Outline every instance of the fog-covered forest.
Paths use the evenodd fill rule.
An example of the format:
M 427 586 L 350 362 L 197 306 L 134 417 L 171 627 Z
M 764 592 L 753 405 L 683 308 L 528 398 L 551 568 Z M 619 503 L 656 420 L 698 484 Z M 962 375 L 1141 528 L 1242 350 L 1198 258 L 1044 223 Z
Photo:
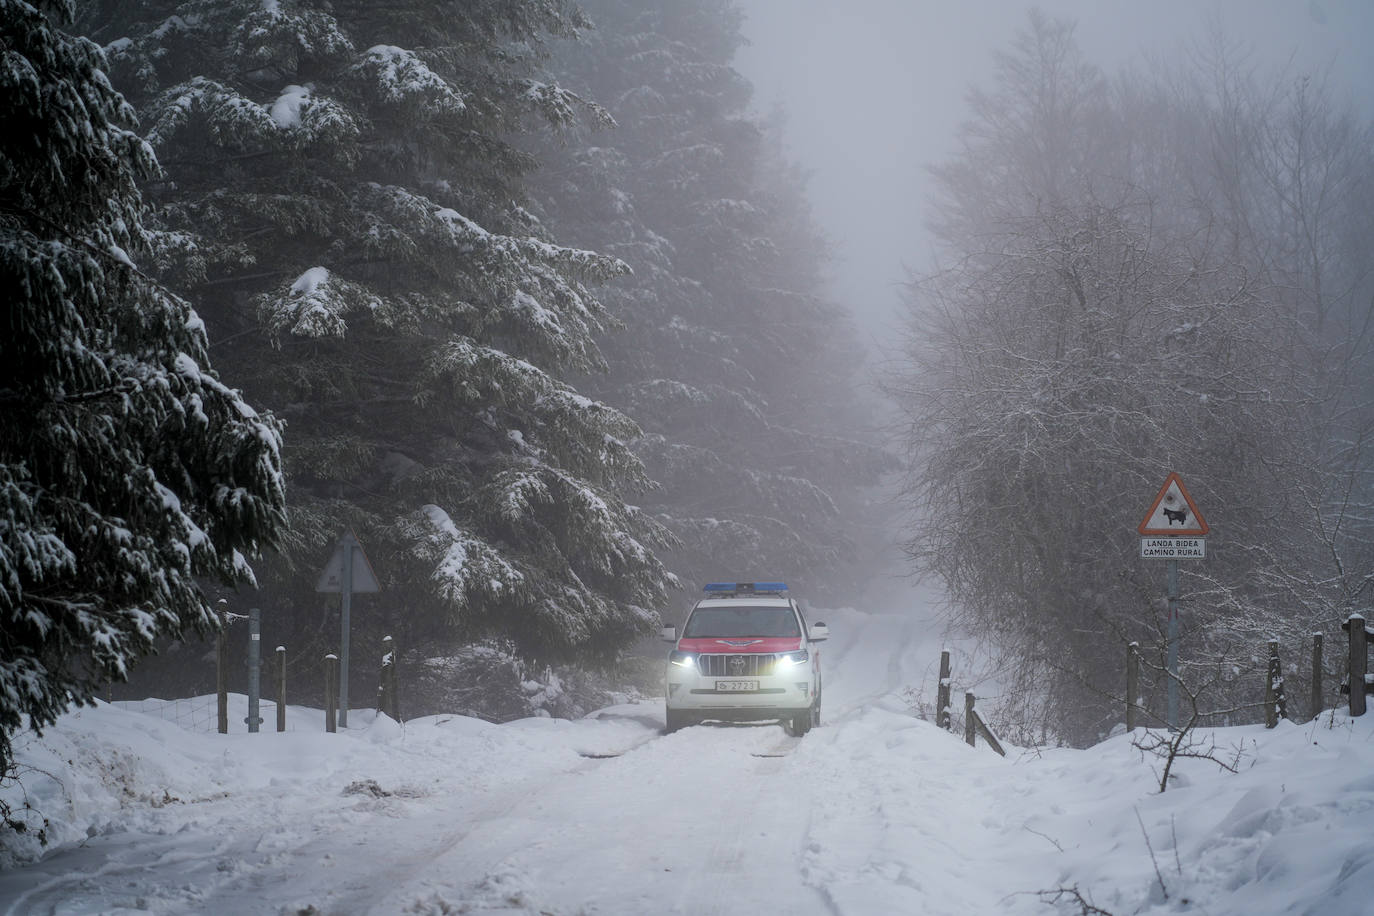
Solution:
M 922 516 L 941 520 L 910 533 L 906 545 L 915 562 L 947 585 L 958 622 L 1002 647 L 1001 675 L 1025 690 L 1027 729 L 1088 743 L 1112 727 L 1124 646 L 1138 640 L 1155 662 L 1155 687 L 1165 687 L 1162 564 L 1138 560 L 1136 526 L 1170 470 L 1193 482 L 1191 494 L 1215 531 L 1206 560 L 1181 564 L 1188 609 L 1183 689 L 1198 700 L 1193 712 L 1231 722 L 1255 715 L 1250 660 L 1271 637 L 1296 649 L 1315 631 L 1332 634 L 1374 597 L 1374 132 L 1314 75 L 1254 73 L 1235 46 L 1219 36 L 1186 64 L 1167 71 L 1106 73 L 1085 59 L 1070 23 L 1033 13 L 1013 45 L 997 55 L 993 82 L 973 93 L 957 157 L 934 168 L 939 195 L 930 214 L 940 262 L 908 288 L 907 343 L 890 390 L 905 419 L 906 492 Z M 1292 694 L 1306 697 L 1312 670 L 1295 665 L 1285 679 Z M 1326 663 L 1338 681 L 1345 661 L 1335 638 Z
M 1031 11 L 968 98 L 954 153 L 932 164 L 933 198 L 900 202 L 930 225 L 934 255 L 912 248 L 898 340 L 866 341 L 832 280 L 834 241 L 810 204 L 806 166 L 735 65 L 747 19 L 734 0 L 396 0 L 0 0 L 0 280 L 10 296 L 0 346 L 0 763 L 13 733 L 134 678 L 142 695 L 207 692 L 214 672 L 204 660 L 220 609 L 263 608 L 265 642 L 284 645 L 307 692 L 338 641 L 338 599 L 314 588 L 341 532 L 357 533 L 383 590 L 359 598 L 351 634 L 359 655 L 393 634 L 416 677 L 413 714 L 446 704 L 497 720 L 531 713 L 528 684 L 568 686 L 545 711 L 577 716 L 600 688 L 633 679 L 636 650 L 712 579 L 782 579 L 815 607 L 863 607 L 898 544 L 907 573 L 945 595 L 950 634 L 988 648 L 1006 695 L 997 720 L 1023 739 L 1088 745 L 1112 728 L 1126 643 L 1139 641 L 1150 665 L 1145 705 L 1160 708 L 1164 643 L 1160 565 L 1140 560 L 1134 526 L 1169 471 L 1183 475 L 1213 528 L 1205 563 L 1183 564 L 1188 648 L 1181 680 L 1194 712 L 1254 722 L 1241 671 L 1270 636 L 1297 644 L 1372 603 L 1374 564 L 1374 124 L 1319 73 L 1257 66 L 1221 35 L 1166 66 L 1105 68 L 1079 44 L 1073 21 Z
M 312 664 L 337 645 L 336 599 L 314 593 L 318 572 L 342 529 L 357 532 L 384 589 L 352 628 L 355 646 L 375 646 L 385 632 L 427 656 L 484 645 L 487 664 L 607 666 L 659 624 L 681 585 L 723 575 L 783 577 L 818 600 L 850 592 L 865 573 L 865 504 L 894 459 L 883 451 L 859 390 L 860 353 L 848 316 L 824 291 L 825 242 L 808 218 L 803 183 L 765 124 L 746 115 L 751 89 L 729 65 L 742 21 L 728 3 L 309 3 L 244 2 L 6 4 L 6 26 L 29 51 L 7 73 L 14 116 L 42 123 L 5 139 L 7 271 L 39 272 L 11 314 L 16 333 L 5 344 L 9 526 L 6 530 L 7 727 L 60 710 L 63 690 L 86 697 L 155 645 L 162 690 L 203 685 L 206 667 L 167 639 L 212 628 L 215 601 L 264 608 L 268 637 Z M 242 391 L 225 417 L 186 378 Z M 78 675 L 53 677 L 63 645 L 94 654 Z M 163 595 L 166 566 L 205 590 Z M 52 468 L 57 439 L 75 446 Z M 108 582 L 128 583 L 124 600 L 106 592 Z M 178 317 L 153 322 L 150 302 Z M 251 413 L 261 433 L 235 431 Z M 172 405 L 141 402 L 150 387 Z

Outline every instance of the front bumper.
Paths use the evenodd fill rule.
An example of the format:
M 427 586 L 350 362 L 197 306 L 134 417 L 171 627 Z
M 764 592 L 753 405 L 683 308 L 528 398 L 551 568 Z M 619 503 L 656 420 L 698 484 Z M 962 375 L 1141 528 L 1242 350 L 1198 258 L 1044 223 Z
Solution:
M 669 663 L 665 681 L 666 707 L 671 710 L 689 712 L 711 718 L 742 720 L 767 717 L 810 708 L 813 701 L 812 671 L 808 668 L 776 675 L 731 678 L 701 675 L 698 671 Z M 758 684 L 756 690 L 728 689 L 742 681 Z

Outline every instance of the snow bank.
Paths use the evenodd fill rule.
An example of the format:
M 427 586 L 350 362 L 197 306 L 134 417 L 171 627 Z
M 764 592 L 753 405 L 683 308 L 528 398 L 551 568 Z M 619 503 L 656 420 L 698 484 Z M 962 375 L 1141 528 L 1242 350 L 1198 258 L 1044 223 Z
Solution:
M 202 711 L 193 721 L 198 732 L 158 717 L 168 704 L 158 700 L 112 706 L 104 703 L 67 713 L 40 737 L 25 731 L 14 740 L 19 780 L 0 783 L 0 798 L 28 828 L 20 833 L 0 832 L 0 869 L 7 869 L 95 837 L 120 833 L 166 834 L 216 819 L 227 828 L 264 817 L 276 821 L 307 809 L 333 806 L 348 785 L 371 779 L 401 797 L 422 798 L 437 792 L 485 792 L 497 785 L 575 766 L 588 754 L 614 754 L 651 734 L 650 727 L 627 717 L 606 711 L 573 730 L 567 720 L 556 721 L 565 729 L 549 728 L 547 719 L 498 725 L 463 716 L 432 716 L 399 724 L 370 710 L 350 709 L 350 727 L 331 734 L 323 732 L 323 711 L 290 705 L 287 733 L 275 733 L 275 704 L 262 702 L 263 732 L 246 734 L 247 697 L 231 693 L 228 736 L 214 732 L 215 697 L 200 697 L 190 701 Z M 0 881 L 0 904 L 6 898 Z
M 1089 749 L 1011 749 L 1005 761 L 981 743 L 972 749 L 930 724 L 874 706 L 841 729 L 814 731 L 796 753 L 820 788 L 803 857 L 807 881 L 823 892 L 830 910 L 841 913 L 1086 913 L 1075 894 L 1116 916 L 1186 912 L 1242 916 L 1278 913 L 1364 916 L 1374 911 L 1374 715 L 1357 721 L 1338 712 L 1301 727 L 1287 722 L 1271 732 L 1254 725 L 1198 734 L 1237 773 L 1228 773 L 1210 760 L 1179 760 L 1168 792 L 1158 793 L 1158 761 L 1141 753 L 1126 734 Z
M 461 716 L 433 716 L 401 724 L 353 709 L 350 729 L 325 735 L 320 710 L 289 708 L 290 731 L 276 735 L 269 703 L 265 734 L 243 734 L 246 698 L 232 695 L 230 735 L 188 729 L 155 717 L 162 704 L 85 709 L 65 715 L 44 736 L 20 735 L 15 742 L 22 782 L 0 786 L 0 797 L 31 829 L 0 839 L 0 912 L 100 913 L 120 910 L 247 912 L 422 912 L 627 913 L 752 912 L 774 908 L 800 914 L 1082 914 L 1086 902 L 1116 916 L 1171 913 L 1368 915 L 1374 873 L 1374 714 L 1356 720 L 1338 711 L 1306 725 L 1248 726 L 1199 733 L 1234 774 L 1205 759 L 1179 760 L 1168 792 L 1158 792 L 1159 764 L 1122 735 L 1087 750 L 1010 748 L 1005 759 L 915 717 L 882 675 L 929 655 L 911 651 L 921 631 L 899 618 L 825 612 L 838 636 L 828 644 L 827 724 L 797 741 L 775 726 L 703 726 L 664 736 L 659 702 L 613 707 L 576 721 L 533 717 L 500 726 Z

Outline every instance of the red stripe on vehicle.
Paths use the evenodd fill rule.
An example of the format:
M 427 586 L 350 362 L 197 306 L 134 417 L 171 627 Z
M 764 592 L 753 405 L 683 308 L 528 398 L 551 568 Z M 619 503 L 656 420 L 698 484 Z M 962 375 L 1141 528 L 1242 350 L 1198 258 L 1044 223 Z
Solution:
M 765 654 L 792 651 L 802 648 L 802 641 L 800 637 L 765 637 L 723 638 L 708 637 L 710 638 L 682 638 L 678 644 L 678 650 L 702 653 L 719 654 L 739 653 L 744 654 Z

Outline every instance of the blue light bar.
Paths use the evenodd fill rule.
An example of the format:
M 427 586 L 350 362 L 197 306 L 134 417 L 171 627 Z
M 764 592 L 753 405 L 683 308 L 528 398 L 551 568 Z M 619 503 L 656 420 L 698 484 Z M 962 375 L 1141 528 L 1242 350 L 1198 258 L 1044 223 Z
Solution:
M 784 592 L 788 589 L 784 582 L 758 582 L 748 583 L 720 582 L 705 584 L 703 590 L 707 592 L 738 593 Z

